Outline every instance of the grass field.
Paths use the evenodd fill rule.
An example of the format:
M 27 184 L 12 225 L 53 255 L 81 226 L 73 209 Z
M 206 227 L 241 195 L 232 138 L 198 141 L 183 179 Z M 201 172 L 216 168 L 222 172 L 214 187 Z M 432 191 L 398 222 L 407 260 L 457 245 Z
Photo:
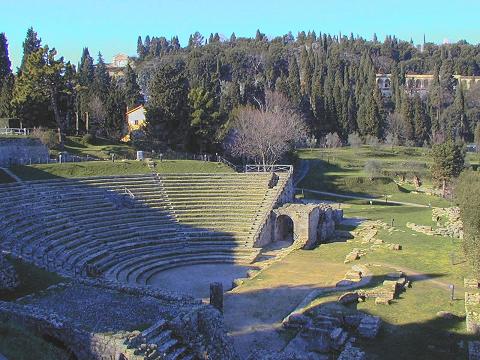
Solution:
M 0 353 L 10 359 L 29 360 L 33 358 L 41 360 L 60 359 L 69 359 L 68 354 L 61 349 L 16 323 L 11 321 L 0 321 Z M 66 280 L 59 276 L 36 267 L 16 259 L 9 259 L 16 271 L 19 281 L 19 287 L 12 291 L 0 291 L 0 301 L 13 301 L 24 296 L 44 290 L 50 286 Z
M 26 166 L 14 166 L 10 169 L 23 180 L 37 180 L 57 178 L 70 178 L 94 176 L 126 175 L 131 174 L 145 174 L 151 172 L 146 162 L 131 160 L 129 161 L 116 161 L 113 163 L 110 161 L 95 161 L 76 163 L 48 164 L 42 164 Z M 162 162 L 157 162 L 156 171 L 160 173 L 218 173 L 233 172 L 233 170 L 222 163 L 207 162 L 191 160 L 166 160 Z
M 430 160 L 427 149 L 420 148 L 386 147 L 377 149 L 367 146 L 359 148 L 317 149 L 303 149 L 298 152 L 300 160 L 309 161 L 310 169 L 308 174 L 299 185 L 299 187 L 316 190 L 345 194 L 352 194 L 363 196 L 386 197 L 395 201 L 412 202 L 426 205 L 431 204 L 435 206 L 449 206 L 448 202 L 434 196 L 416 192 L 413 185 L 406 183 L 399 185 L 394 181 L 400 177 L 395 175 L 404 174 L 407 179 L 412 178 L 414 174 L 420 177 L 424 187 L 431 188 L 431 183 L 429 170 Z M 364 166 L 370 159 L 379 162 L 382 173 L 379 177 L 372 179 L 365 173 Z
M 0 169 L 0 183 L 8 183 L 15 182 L 15 180 L 10 177 L 10 176 Z
M 123 143 L 112 143 L 111 141 L 100 138 L 93 139 L 93 144 L 90 144 L 83 142 L 81 137 L 72 136 L 67 138 L 65 145 L 65 151 L 73 155 L 84 156 L 89 156 L 98 159 L 110 159 L 112 152 L 118 158 L 122 159 L 126 158 L 131 159 L 135 157 L 135 149 L 128 145 Z

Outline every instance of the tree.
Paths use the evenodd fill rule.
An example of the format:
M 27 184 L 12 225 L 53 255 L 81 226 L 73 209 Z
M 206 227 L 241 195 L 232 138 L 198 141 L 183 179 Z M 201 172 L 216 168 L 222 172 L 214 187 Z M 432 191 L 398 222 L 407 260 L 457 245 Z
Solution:
M 33 27 L 30 27 L 27 31 L 26 37 L 23 43 L 23 55 L 20 70 L 21 71 L 24 69 L 26 61 L 29 55 L 35 52 L 40 49 L 41 43 L 41 39 L 38 38 L 38 34 L 34 31 Z
M 190 115 L 191 141 L 194 148 L 204 152 L 207 150 L 207 144 L 215 138 L 215 133 L 218 126 L 220 115 L 215 105 L 215 97 L 208 91 L 200 86 L 195 88 L 191 89 L 188 95 L 189 104 L 191 111 Z
M 441 144 L 434 144 L 432 147 L 431 154 L 433 162 L 431 168 L 432 179 L 438 184 L 442 186 L 443 195 L 445 196 L 447 186 L 452 179 L 459 176 L 464 167 L 465 154 L 461 146 L 455 143 L 451 139 Z
M 340 138 L 337 133 L 328 133 L 325 137 L 325 143 L 326 147 L 331 148 L 337 148 L 342 146 L 342 142 Z
M 0 33 L 0 117 L 10 117 L 12 113 L 11 103 L 14 79 L 11 68 L 11 63 L 9 57 L 7 40 L 4 33 Z
M 377 160 L 372 159 L 367 161 L 364 167 L 365 172 L 371 180 L 381 175 L 382 171 L 381 163 Z
M 415 143 L 419 146 L 423 145 L 424 141 L 428 140 L 428 135 L 430 131 L 430 128 L 428 116 L 426 112 L 425 106 L 423 102 L 420 97 L 416 95 L 413 102 L 413 122 L 415 130 L 415 134 L 414 139 Z
M 137 54 L 140 60 L 144 58 L 146 54 L 145 47 L 143 44 L 141 36 L 138 36 L 137 43 Z
M 476 125 L 475 129 L 474 140 L 475 140 L 476 150 L 478 152 L 480 152 L 480 122 Z
M 144 99 L 137 81 L 137 76 L 135 72 L 128 63 L 125 70 L 125 98 L 128 108 L 133 108 L 144 103 Z
M 111 80 L 101 53 L 98 53 L 98 59 L 97 64 L 94 70 L 94 77 L 91 89 L 92 94 L 98 97 L 104 101 L 108 95 L 108 90 L 109 92 Z
M 57 53 L 54 48 L 50 50 L 47 45 L 30 54 L 25 61 L 24 67 L 15 84 L 14 101 L 19 104 L 29 101 L 31 99 L 44 98 L 48 98 L 52 109 L 57 127 L 60 129 L 60 146 L 63 147 L 63 143 L 65 130 L 65 118 L 61 115 L 59 103 L 60 94 L 63 90 L 63 76 L 65 68 L 63 58 L 55 59 Z
M 480 275 L 480 208 L 478 205 L 480 202 L 480 175 L 478 172 L 470 171 L 466 171 L 461 174 L 455 190 L 456 202 L 458 203 L 460 210 L 460 215 L 463 225 L 464 235 L 462 243 L 464 252 L 471 265 L 476 275 Z
M 251 107 L 243 107 L 238 109 L 232 126 L 231 136 L 227 140 L 226 147 L 233 156 L 243 157 L 255 162 L 265 165 L 270 164 L 274 164 L 285 155 L 285 153 L 293 148 L 297 142 L 304 140 L 307 134 L 307 127 L 298 112 L 285 96 L 275 92 L 267 91 L 265 105 L 258 109 Z
M 289 64 L 289 73 L 287 83 L 288 81 L 288 93 L 290 101 L 294 104 L 294 106 L 300 107 L 301 99 L 300 74 L 297 61 L 295 57 L 291 57 Z
M 150 84 L 149 91 L 149 100 L 146 107 L 147 132 L 152 138 L 160 141 L 173 147 L 185 143 L 188 126 L 189 115 L 188 100 L 188 81 L 182 65 L 173 66 L 168 64 L 157 69 L 155 75 Z
M 348 135 L 348 144 L 353 148 L 357 148 L 361 147 L 362 143 L 362 140 L 358 133 L 354 132 L 354 133 Z

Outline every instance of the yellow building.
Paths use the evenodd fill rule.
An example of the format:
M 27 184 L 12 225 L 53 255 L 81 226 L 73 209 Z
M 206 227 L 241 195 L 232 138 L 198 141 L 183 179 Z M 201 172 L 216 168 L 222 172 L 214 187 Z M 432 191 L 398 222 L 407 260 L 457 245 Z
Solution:
M 122 138 L 121 141 L 127 142 L 131 140 L 131 135 L 137 132 L 142 132 L 143 129 L 146 123 L 146 119 L 145 115 L 146 111 L 144 106 L 140 105 L 127 111 L 126 115 L 128 131 L 127 135 Z

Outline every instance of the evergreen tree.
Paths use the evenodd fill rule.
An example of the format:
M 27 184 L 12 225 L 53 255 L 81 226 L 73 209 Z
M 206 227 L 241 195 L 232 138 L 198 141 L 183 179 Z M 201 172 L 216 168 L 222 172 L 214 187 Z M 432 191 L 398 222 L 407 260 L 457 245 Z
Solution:
M 30 54 L 37 51 L 40 48 L 41 44 L 41 39 L 39 39 L 37 34 L 31 26 L 27 31 L 26 37 L 23 43 L 23 55 L 20 70 L 23 70 L 26 60 Z
M 7 40 L 4 33 L 0 33 L 0 117 L 10 117 L 12 114 L 12 110 L 11 103 L 14 79 L 11 68 L 11 63 L 9 57 Z
M 425 105 L 418 95 L 414 97 L 413 106 L 413 110 L 414 116 L 413 121 L 415 129 L 415 143 L 419 146 L 423 145 L 424 141 L 428 140 L 428 135 L 430 131 L 430 128 L 427 114 L 425 109 Z
M 91 89 L 92 94 L 98 96 L 104 102 L 108 94 L 110 87 L 111 80 L 101 53 L 99 53 L 97 63 L 94 70 L 94 78 Z
M 404 91 L 402 98 L 401 113 L 403 122 L 404 122 L 403 128 L 405 132 L 403 134 L 405 139 L 411 141 L 415 140 L 416 129 L 414 120 L 415 112 L 413 107 L 412 102 L 408 95 Z
M 109 87 L 108 95 L 105 101 L 105 114 L 106 112 L 105 121 L 105 135 L 111 139 L 118 140 L 124 132 L 126 125 L 125 112 L 126 114 L 126 105 L 124 92 L 122 90 L 115 80 L 112 80 Z
M 174 67 L 168 64 L 158 68 L 150 84 L 149 91 L 149 100 L 146 107 L 147 131 L 150 136 L 172 147 L 176 147 L 185 143 L 189 120 L 188 95 L 188 80 L 185 72 L 182 66 L 178 65 Z
M 137 43 L 137 54 L 140 60 L 141 60 L 145 57 L 146 53 L 145 48 L 143 44 L 141 36 L 138 36 Z
M 137 81 L 137 76 L 135 72 L 128 63 L 125 72 L 125 96 L 126 104 L 129 109 L 133 108 L 144 103 L 144 100 L 141 91 L 140 87 Z
M 78 67 L 78 76 L 80 85 L 85 87 L 89 87 L 93 84 L 95 74 L 93 58 L 90 56 L 88 48 L 84 48 L 82 54 L 79 66 Z
M 295 57 L 292 57 L 289 62 L 288 90 L 289 92 L 288 96 L 292 102 L 296 107 L 300 107 L 301 99 L 300 75 L 297 61 Z
M 215 97 L 205 89 L 200 87 L 190 89 L 188 96 L 189 104 L 191 111 L 190 116 L 191 138 L 191 145 L 194 150 L 199 150 L 200 152 L 204 152 L 208 150 L 208 142 L 212 143 L 218 126 L 218 122 L 220 115 L 215 105 Z
M 233 32 L 230 37 L 230 43 L 235 43 L 237 39 L 235 33 Z
M 48 99 L 53 113 L 56 125 L 60 129 L 61 137 L 61 146 L 63 146 L 63 135 L 65 132 L 65 117 L 61 114 L 60 103 L 59 101 L 61 93 L 64 89 L 64 79 L 62 78 L 65 68 L 63 58 L 55 59 L 57 53 L 55 49 L 51 50 L 46 46 L 30 54 L 25 60 L 24 67 L 15 84 L 14 98 L 13 101 L 20 106 L 31 101 Z
M 480 152 L 480 123 L 479 121 L 476 125 L 474 133 L 474 139 L 476 147 L 476 151 L 479 152 Z
M 443 195 L 445 195 L 446 187 L 451 180 L 451 179 L 459 176 L 464 167 L 465 154 L 461 146 L 453 142 L 452 140 L 449 140 L 444 143 L 433 145 L 431 154 L 433 162 L 431 168 L 432 179 L 439 185 L 441 185 L 443 190 Z

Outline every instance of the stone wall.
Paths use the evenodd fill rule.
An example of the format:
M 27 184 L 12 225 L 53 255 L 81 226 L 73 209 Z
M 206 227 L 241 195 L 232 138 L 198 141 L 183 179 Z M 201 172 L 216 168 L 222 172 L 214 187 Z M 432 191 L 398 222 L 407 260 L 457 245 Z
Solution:
M 31 306 L 18 304 L 9 302 L 0 302 L 0 321 L 10 321 L 20 325 L 31 331 L 38 336 L 49 339 L 53 339 L 56 343 L 60 343 L 66 350 L 72 352 L 78 360 L 115 360 L 119 359 L 122 352 L 122 343 L 113 336 L 109 336 L 98 334 L 93 334 L 76 327 L 66 319 L 59 316 Z
M 0 290 L 11 290 L 15 289 L 18 285 L 18 278 L 14 268 L 6 258 L 3 254 L 0 253 Z
M 9 166 L 15 164 L 29 164 L 30 162 L 35 163 L 44 163 L 48 162 L 49 154 L 48 149 L 39 139 L 27 138 L 0 138 L 0 166 Z
M 199 358 L 204 358 L 208 353 L 208 359 L 217 360 L 237 360 L 239 358 L 234 349 L 233 342 L 227 335 L 221 313 L 210 305 L 202 305 L 192 309 L 190 312 L 181 314 L 171 321 L 171 325 L 176 335 L 183 339 L 196 353 Z

